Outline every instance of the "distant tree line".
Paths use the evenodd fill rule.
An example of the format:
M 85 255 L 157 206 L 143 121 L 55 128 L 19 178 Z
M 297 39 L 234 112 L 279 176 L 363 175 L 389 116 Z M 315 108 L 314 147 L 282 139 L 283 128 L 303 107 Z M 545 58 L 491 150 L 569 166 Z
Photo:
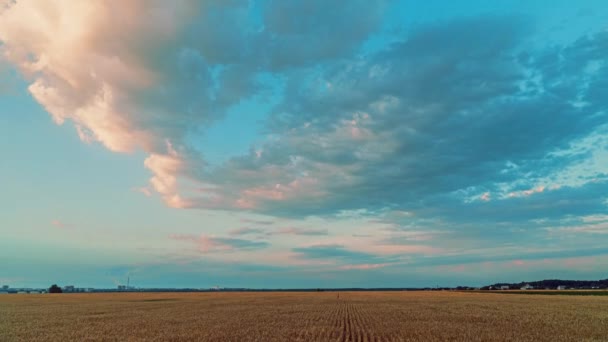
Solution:
M 559 286 L 565 286 L 569 288 L 586 289 L 590 289 L 595 288 L 604 289 L 608 288 L 608 279 L 600 280 L 587 281 L 583 280 L 569 280 L 551 279 L 546 280 L 536 281 L 529 282 L 511 283 L 498 283 L 491 285 L 482 287 L 482 289 L 496 288 L 500 288 L 502 286 L 508 286 L 513 289 L 520 288 L 527 284 L 528 284 L 538 289 L 543 289 L 547 288 L 551 289 L 555 289 Z
M 63 292 L 61 288 L 56 284 L 53 284 L 49 289 L 48 293 L 61 293 Z

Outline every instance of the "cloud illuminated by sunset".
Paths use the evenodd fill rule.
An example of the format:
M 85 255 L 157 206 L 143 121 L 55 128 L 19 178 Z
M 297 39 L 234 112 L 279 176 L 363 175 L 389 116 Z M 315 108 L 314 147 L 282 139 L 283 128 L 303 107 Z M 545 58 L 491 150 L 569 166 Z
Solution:
M 602 2 L 588 0 L 553 7 L 536 0 L 526 4 L 505 1 L 489 4 L 466 0 L 453 7 L 434 1 L 414 5 L 405 1 L 353 0 L 348 3 L 321 1 L 150 1 L 0 0 L 0 94 L 0 146 L 4 155 L 0 176 L 7 182 L 0 224 L 7 246 L 0 262 L 31 250 L 45 251 L 11 264 L 26 265 L 32 260 L 63 265 L 57 272 L 69 274 L 74 252 L 88 250 L 95 265 L 73 281 L 100 283 L 137 265 L 144 282 L 156 284 L 170 274 L 188 284 L 227 282 L 245 286 L 249 276 L 276 280 L 283 286 L 312 286 L 329 274 L 342 274 L 341 286 L 355 280 L 369 286 L 410 281 L 444 279 L 440 268 L 466 271 L 468 264 L 495 263 L 507 276 L 524 274 L 523 269 L 542 268 L 535 260 L 594 258 L 582 276 L 573 262 L 553 263 L 546 276 L 596 277 L 608 257 L 606 226 L 608 211 L 608 62 L 608 33 L 605 26 L 608 10 Z M 24 267 L 10 266 L 5 277 L 46 281 Z M 473 282 L 485 281 L 481 275 L 468 275 Z

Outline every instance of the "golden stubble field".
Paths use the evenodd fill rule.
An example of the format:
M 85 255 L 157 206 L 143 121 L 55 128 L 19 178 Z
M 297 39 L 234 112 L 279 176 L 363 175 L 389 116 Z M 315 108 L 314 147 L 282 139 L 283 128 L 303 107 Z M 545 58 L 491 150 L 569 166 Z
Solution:
M 339 300 L 335 292 L 303 293 L 122 293 L 106 294 L 6 295 L 0 296 L 0 341 L 608 341 L 608 297 L 523 295 L 482 293 L 442 292 L 341 292 Z

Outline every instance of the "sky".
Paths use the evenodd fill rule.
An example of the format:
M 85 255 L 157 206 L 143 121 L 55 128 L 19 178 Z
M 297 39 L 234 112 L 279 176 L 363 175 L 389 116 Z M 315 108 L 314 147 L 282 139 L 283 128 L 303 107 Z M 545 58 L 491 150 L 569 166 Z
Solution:
M 47 287 L 53 283 L 83 287 L 113 287 L 127 282 L 139 287 L 235 287 L 268 288 L 470 286 L 544 279 L 605 279 L 608 261 L 608 9 L 603 0 L 393 1 L 386 0 L 308 1 L 199 0 L 159 1 L 0 0 L 0 284 L 23 287 Z

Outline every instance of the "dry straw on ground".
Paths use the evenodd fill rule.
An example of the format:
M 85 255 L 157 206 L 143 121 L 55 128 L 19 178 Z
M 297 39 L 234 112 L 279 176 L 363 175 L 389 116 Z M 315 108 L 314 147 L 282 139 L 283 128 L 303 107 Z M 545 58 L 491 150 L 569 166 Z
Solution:
M 0 341 L 245 341 L 591 341 L 608 341 L 608 297 L 558 296 L 532 296 L 483 293 L 435 292 L 353 292 L 337 294 L 332 292 L 313 293 L 136 293 L 37 295 L 5 295 L 0 298 Z

